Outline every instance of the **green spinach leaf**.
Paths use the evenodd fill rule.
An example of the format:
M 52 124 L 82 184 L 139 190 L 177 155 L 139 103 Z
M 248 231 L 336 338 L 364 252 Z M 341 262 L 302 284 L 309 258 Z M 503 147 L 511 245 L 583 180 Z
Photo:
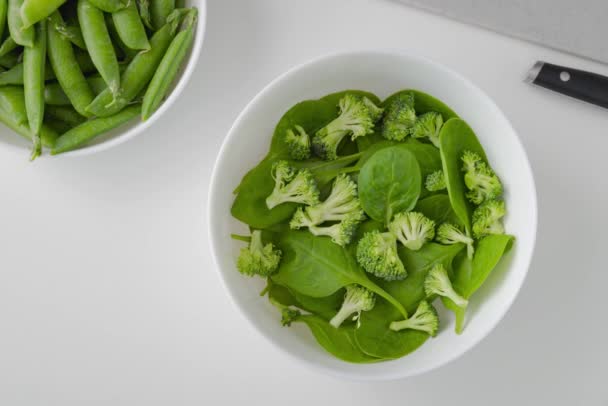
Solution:
M 421 175 L 419 165 L 413 153 L 407 150 L 397 147 L 389 147 L 376 152 L 362 167 L 359 176 L 359 192 L 362 208 L 373 219 L 387 224 L 395 214 L 413 209 L 420 195 L 421 189 Z
M 444 194 L 435 194 L 419 200 L 414 210 L 421 213 L 435 222 L 437 226 L 446 222 L 458 225 L 462 225 L 460 220 L 453 210 L 448 195 Z
M 445 123 L 440 132 L 440 149 L 444 173 L 449 197 L 454 211 L 464 225 L 470 236 L 471 232 L 471 218 L 473 207 L 466 197 L 466 188 L 462 171 L 463 165 L 461 159 L 464 152 L 468 150 L 479 154 L 483 159 L 487 161 L 486 155 L 476 135 L 466 122 L 460 119 L 450 119 Z

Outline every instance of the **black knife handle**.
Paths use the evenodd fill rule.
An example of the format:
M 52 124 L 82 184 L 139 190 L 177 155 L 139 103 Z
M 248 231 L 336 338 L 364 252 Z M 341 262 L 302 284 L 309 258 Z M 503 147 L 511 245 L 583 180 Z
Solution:
M 594 73 L 570 68 L 538 61 L 530 71 L 528 76 L 527 81 L 534 84 L 602 107 L 608 108 L 608 77 Z

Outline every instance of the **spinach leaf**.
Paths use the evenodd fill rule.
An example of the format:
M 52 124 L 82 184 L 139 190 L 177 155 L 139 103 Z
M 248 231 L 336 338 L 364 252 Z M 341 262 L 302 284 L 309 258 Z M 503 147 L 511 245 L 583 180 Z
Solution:
M 413 209 L 421 192 L 421 175 L 419 165 L 413 153 L 407 150 L 397 147 L 389 147 L 376 152 L 362 167 L 359 176 L 359 192 L 362 208 L 373 219 L 388 224 L 395 214 Z
M 326 351 L 338 358 L 345 361 L 355 363 L 367 363 L 380 361 L 380 359 L 370 356 L 363 352 L 357 345 L 355 340 L 353 327 L 341 327 L 337 329 L 330 325 L 326 320 L 314 315 L 303 315 L 297 321 L 303 322 L 308 326 L 316 340 Z
M 505 252 L 509 250 L 514 239 L 511 235 L 491 235 L 481 239 L 478 244 L 472 261 L 465 256 L 459 256 L 454 262 L 452 280 L 453 286 L 456 292 L 468 300 L 483 284 L 491 272 L 499 262 Z M 450 299 L 442 298 L 444 305 L 455 313 L 456 319 L 456 332 L 460 334 L 464 327 L 464 321 L 466 309 L 455 305 Z
M 486 155 L 476 135 L 466 122 L 460 119 L 450 119 L 445 123 L 440 132 L 440 149 L 444 173 L 449 197 L 454 211 L 464 225 L 469 235 L 471 234 L 471 218 L 473 207 L 466 197 L 466 187 L 464 183 L 464 177 L 462 170 L 463 165 L 461 159 L 464 152 L 468 150 L 479 154 L 483 159 L 487 161 Z
M 422 345 L 429 338 L 428 334 L 420 331 L 412 330 L 404 330 L 397 332 L 390 330 L 389 326 L 392 321 L 402 320 L 403 318 L 397 311 L 384 300 L 377 300 L 376 305 L 373 310 L 361 313 L 361 323 L 359 328 L 354 330 L 354 336 L 357 344 L 360 349 L 369 356 L 385 359 L 395 359 L 406 355 L 412 352 Z
M 294 306 L 306 311 L 314 314 L 328 321 L 335 315 L 341 306 L 344 296 L 344 290 L 342 289 L 327 297 L 315 298 L 306 295 L 278 284 L 269 279 L 267 288 L 269 298 L 285 306 Z
M 413 251 L 400 246 L 399 249 L 399 255 L 408 273 L 408 277 L 404 280 L 387 282 L 388 281 L 378 281 L 378 284 L 388 292 L 404 306 L 409 313 L 414 312 L 419 302 L 426 297 L 424 290 L 424 280 L 429 270 L 437 264 L 441 264 L 448 268 L 451 264 L 455 256 L 464 248 L 464 244 L 446 245 L 442 245 L 434 243 L 427 243 L 418 251 Z
M 406 142 L 398 144 L 398 147 L 409 151 L 413 153 L 419 165 L 421 174 L 421 186 L 420 199 L 431 194 L 424 186 L 425 178 L 432 173 L 442 169 L 442 163 L 440 154 L 437 148 L 430 144 L 425 144 L 411 139 Z
M 294 203 L 285 203 L 277 206 L 269 210 L 266 204 L 266 199 L 272 192 L 274 188 L 275 182 L 272 177 L 271 172 L 272 166 L 275 160 L 269 159 L 265 159 L 259 164 L 245 175 L 237 190 L 237 195 L 230 210 L 233 217 L 257 229 L 263 229 L 287 220 L 292 216 L 298 205 Z
M 283 258 L 277 273 L 272 276 L 273 281 L 308 296 L 317 298 L 330 296 L 348 284 L 358 284 L 374 292 L 379 296 L 384 298 L 396 307 L 402 315 L 407 316 L 406 312 L 401 304 L 368 278 L 365 273 L 358 265 L 352 253 L 336 244 L 326 237 L 316 237 L 305 231 L 296 231 L 290 230 L 284 234 L 279 245 L 283 252 Z
M 312 137 L 316 131 L 323 127 L 337 117 L 337 108 L 330 103 L 320 100 L 307 100 L 297 104 L 287 111 L 282 117 L 275 128 L 268 157 L 286 159 L 290 157 L 288 148 L 285 142 L 285 135 L 288 129 L 293 129 L 295 125 L 300 125 Z
M 412 93 L 414 96 L 414 106 L 417 116 L 428 112 L 435 112 L 440 113 L 445 121 L 446 121 L 452 118 L 458 118 L 457 114 L 441 101 L 432 96 L 420 91 L 411 89 L 407 89 L 395 93 L 388 97 L 382 104 L 386 106 L 391 103 L 391 101 L 402 93 Z
M 419 200 L 414 210 L 421 213 L 432 220 L 438 225 L 446 222 L 458 225 L 462 225 L 460 220 L 453 211 L 449 197 L 445 194 L 435 194 Z

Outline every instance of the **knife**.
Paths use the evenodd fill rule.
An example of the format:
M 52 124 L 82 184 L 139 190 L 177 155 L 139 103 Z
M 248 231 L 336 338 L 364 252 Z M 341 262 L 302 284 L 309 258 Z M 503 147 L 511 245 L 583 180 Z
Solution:
M 552 64 L 538 60 L 533 66 L 528 73 L 525 82 L 534 84 L 568 96 L 590 103 L 606 108 L 608 108 L 608 77 L 594 73 L 570 68 Z

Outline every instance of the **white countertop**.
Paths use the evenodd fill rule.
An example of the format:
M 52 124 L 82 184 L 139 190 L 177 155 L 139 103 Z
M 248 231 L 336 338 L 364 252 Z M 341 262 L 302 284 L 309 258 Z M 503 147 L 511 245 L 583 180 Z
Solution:
M 606 263 L 608 183 L 603 177 L 608 169 L 608 112 L 523 83 L 521 78 L 536 59 L 608 74 L 608 67 L 417 11 L 385 0 L 209 0 L 207 35 L 200 64 L 183 96 L 151 131 L 117 148 L 85 158 L 41 159 L 31 165 L 27 155 L 0 149 L 0 181 L 2 201 L 0 219 L 0 404 L 8 406 L 35 405 L 80 406 L 265 404 L 276 405 L 350 404 L 471 405 L 561 404 L 608 405 L 608 323 L 604 314 L 608 306 L 608 267 Z M 205 220 L 207 190 L 214 160 L 223 138 L 238 113 L 263 86 L 290 67 L 322 54 L 349 49 L 378 47 L 408 50 L 431 58 L 467 76 L 494 98 L 518 131 L 531 159 L 537 182 L 540 218 L 537 249 L 529 276 L 514 306 L 500 325 L 479 346 L 451 364 L 420 377 L 385 383 L 350 382 L 319 375 L 297 364 L 270 345 L 245 320 L 227 298 L 210 258 Z

